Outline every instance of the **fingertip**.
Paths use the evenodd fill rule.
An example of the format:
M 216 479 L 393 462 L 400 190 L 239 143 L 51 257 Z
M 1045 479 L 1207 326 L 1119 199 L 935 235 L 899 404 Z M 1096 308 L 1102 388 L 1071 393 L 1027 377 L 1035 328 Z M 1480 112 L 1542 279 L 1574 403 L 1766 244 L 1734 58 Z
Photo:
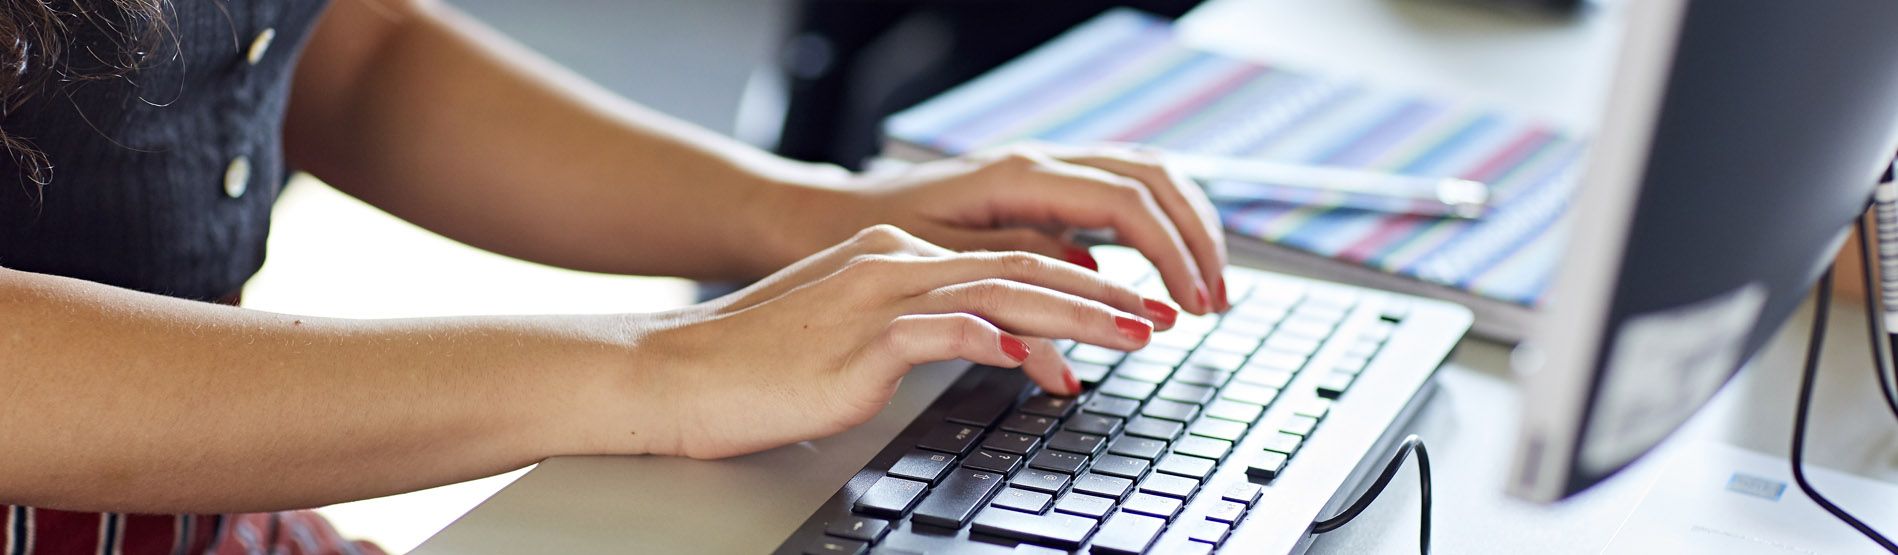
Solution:
M 1147 314 L 1147 318 L 1155 324 L 1156 329 L 1162 330 L 1169 329 L 1177 322 L 1179 310 L 1162 301 L 1143 298 L 1142 304 Z
M 999 336 L 999 341 L 1000 347 L 1005 356 L 1013 360 L 1018 365 L 1025 363 L 1032 353 L 1028 345 L 1023 341 L 1011 335 L 1004 333 Z
M 1099 265 L 1097 261 L 1086 248 L 1075 245 L 1064 245 L 1063 259 L 1068 262 L 1094 271 L 1099 271 Z
M 1066 368 L 1063 373 L 1063 381 L 1066 388 L 1066 395 L 1071 396 L 1078 396 L 1082 391 L 1081 384 L 1071 368 Z
M 1212 307 L 1209 294 L 1205 285 L 1201 284 L 1195 284 L 1195 290 L 1196 298 L 1193 313 L 1199 315 L 1206 315 L 1211 312 Z

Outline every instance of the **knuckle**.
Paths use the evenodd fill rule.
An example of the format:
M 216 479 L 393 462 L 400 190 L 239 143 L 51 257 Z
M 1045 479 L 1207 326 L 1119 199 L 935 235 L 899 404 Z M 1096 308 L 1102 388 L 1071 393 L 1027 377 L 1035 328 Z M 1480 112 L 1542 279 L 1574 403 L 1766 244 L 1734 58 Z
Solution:
M 900 260 L 893 256 L 885 254 L 861 254 L 851 258 L 839 273 L 841 277 L 854 280 L 880 280 L 892 273 L 895 267 L 901 264 Z
M 1012 283 L 1006 280 L 998 279 L 984 279 L 969 284 L 962 289 L 961 299 L 966 306 L 977 311 L 988 311 L 1004 306 L 1015 289 Z
M 872 252 L 888 252 L 901 248 L 909 239 L 910 235 L 894 225 L 886 224 L 878 224 L 859 231 L 852 239 L 852 243 L 866 248 Z
M 998 254 L 995 259 L 1000 275 L 1012 278 L 1026 278 L 1047 273 L 1052 266 L 1047 258 L 1037 255 L 1017 251 Z

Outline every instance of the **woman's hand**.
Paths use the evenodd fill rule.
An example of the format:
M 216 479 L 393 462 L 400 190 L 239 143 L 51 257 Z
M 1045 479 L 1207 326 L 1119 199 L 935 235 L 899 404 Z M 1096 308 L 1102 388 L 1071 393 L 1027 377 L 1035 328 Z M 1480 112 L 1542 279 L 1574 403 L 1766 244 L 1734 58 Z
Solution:
M 1077 394 L 1079 384 L 1048 338 L 1066 338 L 1116 349 L 1133 350 L 1145 346 L 1156 326 L 1166 330 L 1178 316 L 1175 308 L 1073 265 L 1028 253 L 956 254 L 889 226 L 876 226 L 724 298 L 666 315 L 635 342 L 639 371 L 627 385 L 652 404 L 643 414 L 659 419 L 648 444 L 655 452 L 703 458 L 734 456 L 837 433 L 868 420 L 885 407 L 903 377 L 914 365 L 959 358 L 987 365 L 1022 368 L 1042 389 L 1059 394 Z
M 1115 146 L 1083 148 L 1036 144 L 1015 146 L 917 166 L 901 173 L 857 175 L 850 184 L 834 189 L 807 189 L 782 212 L 796 223 L 777 227 L 795 232 L 786 253 L 812 252 L 870 224 L 893 224 L 924 239 L 957 251 L 1026 251 L 1087 266 L 1093 263 L 1086 250 L 1064 239 L 1072 228 L 1111 228 L 1120 242 L 1138 250 L 1157 267 L 1171 295 L 1182 308 L 1201 314 L 1230 308 L 1222 278 L 1226 255 L 1217 212 L 1197 186 L 1163 166 L 1157 156 L 1148 152 Z

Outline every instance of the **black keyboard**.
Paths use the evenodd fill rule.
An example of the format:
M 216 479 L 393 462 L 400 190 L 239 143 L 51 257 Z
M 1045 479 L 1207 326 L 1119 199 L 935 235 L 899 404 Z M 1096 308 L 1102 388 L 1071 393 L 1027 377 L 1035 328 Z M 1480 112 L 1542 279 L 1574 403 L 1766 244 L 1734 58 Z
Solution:
M 1061 344 L 1086 392 L 1076 397 L 1053 396 L 1032 385 L 1019 370 L 974 366 L 779 548 L 780 554 L 1029 553 L 1212 553 L 1251 519 L 1304 519 L 1287 530 L 1302 530 L 1360 462 L 1372 442 L 1385 435 L 1450 348 L 1425 349 L 1431 359 L 1377 364 L 1414 367 L 1398 391 L 1378 394 L 1388 406 L 1351 438 L 1340 438 L 1333 454 L 1310 471 L 1313 478 L 1336 482 L 1305 511 L 1253 510 L 1272 498 L 1274 486 L 1297 468 L 1308 446 L 1327 435 L 1334 408 L 1362 380 L 1377 379 L 1369 369 L 1404 326 L 1411 300 L 1357 289 L 1304 282 L 1247 270 L 1234 270 L 1227 281 L 1234 308 L 1226 314 L 1203 317 L 1183 314 L 1173 329 L 1156 334 L 1148 347 L 1129 353 L 1088 345 Z M 1163 287 L 1150 271 L 1133 279 L 1153 298 L 1164 298 Z M 1467 310 L 1458 330 L 1434 332 L 1452 343 L 1468 327 Z M 1303 537 L 1279 543 L 1303 546 Z

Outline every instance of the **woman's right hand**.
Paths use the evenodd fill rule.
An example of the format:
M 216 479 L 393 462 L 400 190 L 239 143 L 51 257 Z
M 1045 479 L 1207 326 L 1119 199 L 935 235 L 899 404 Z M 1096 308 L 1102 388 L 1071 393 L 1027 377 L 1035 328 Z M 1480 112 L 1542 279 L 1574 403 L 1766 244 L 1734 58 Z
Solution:
M 1078 394 L 1079 384 L 1050 339 L 1064 338 L 1121 350 L 1136 350 L 1147 343 L 1156 325 L 1165 330 L 1177 317 L 1177 309 L 1073 264 L 1027 253 L 953 253 L 888 225 L 865 229 L 850 240 L 809 257 L 741 291 L 701 305 L 657 316 L 636 331 L 635 369 L 621 383 L 632 399 L 646 400 L 603 422 L 652 422 L 644 429 L 613 428 L 599 432 L 609 438 L 640 434 L 646 451 L 702 458 L 734 456 L 834 434 L 869 420 L 888 403 L 903 376 L 915 365 L 958 358 L 992 366 L 1021 368 L 1041 389 L 1058 394 Z

